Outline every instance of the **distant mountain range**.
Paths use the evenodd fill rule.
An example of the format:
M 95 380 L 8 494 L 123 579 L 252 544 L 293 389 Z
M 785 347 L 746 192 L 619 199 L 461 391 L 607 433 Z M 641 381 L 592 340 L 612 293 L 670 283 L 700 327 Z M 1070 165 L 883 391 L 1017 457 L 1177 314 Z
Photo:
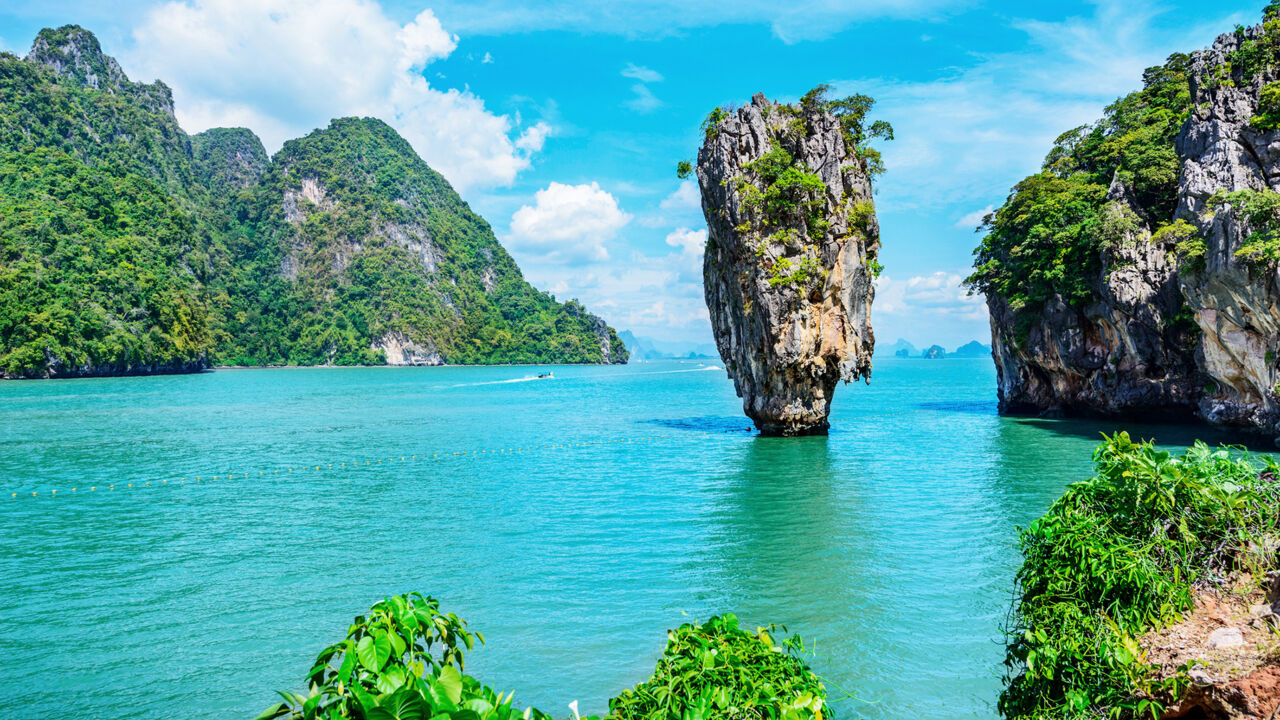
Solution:
M 959 347 L 953 352 L 947 352 L 942 346 L 933 345 L 923 351 L 904 339 L 899 339 L 891 344 L 881 344 L 876 347 L 876 355 L 881 357 L 890 356 L 909 358 L 979 358 L 991 356 L 991 346 L 975 340 Z
M 629 330 L 618 332 L 618 337 L 626 347 L 632 360 L 681 359 L 719 358 L 717 347 L 710 343 L 684 343 L 654 340 L 650 338 L 637 336 Z

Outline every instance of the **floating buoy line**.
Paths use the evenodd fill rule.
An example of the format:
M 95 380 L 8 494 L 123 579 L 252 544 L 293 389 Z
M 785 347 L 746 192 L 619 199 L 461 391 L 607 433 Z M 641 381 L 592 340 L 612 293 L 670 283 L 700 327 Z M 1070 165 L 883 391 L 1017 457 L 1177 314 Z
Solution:
M 382 458 L 299 465 L 266 470 L 205 475 L 195 475 L 146 481 L 108 483 L 72 486 L 68 490 L 64 488 L 61 495 L 92 493 L 177 485 L 204 484 L 208 482 L 252 478 L 265 478 L 294 473 L 313 472 L 322 470 L 367 468 L 383 464 L 401 462 L 408 463 L 467 457 L 496 456 L 551 450 L 565 450 L 598 446 L 647 442 L 688 437 L 696 437 L 744 431 L 735 430 L 717 432 L 697 431 L 671 435 L 661 435 L 527 446 L 524 447 L 410 454 Z M 49 491 L 11 492 L 11 501 L 20 498 L 59 497 L 59 489 Z

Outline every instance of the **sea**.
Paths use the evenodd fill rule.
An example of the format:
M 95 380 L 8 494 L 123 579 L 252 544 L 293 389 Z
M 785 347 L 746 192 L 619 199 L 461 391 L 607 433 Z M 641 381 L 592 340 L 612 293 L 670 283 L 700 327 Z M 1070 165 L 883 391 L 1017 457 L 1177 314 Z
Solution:
M 0 656 L 6 675 L 0 718 L 165 718 L 250 720 L 287 690 L 298 692 L 319 651 L 344 637 L 351 619 L 388 595 L 416 591 L 433 596 L 487 639 L 466 657 L 469 674 L 555 716 L 606 712 L 609 698 L 649 677 L 672 627 L 732 612 L 748 627 L 776 624 L 803 637 L 837 718 L 994 718 L 1005 669 L 1003 631 L 1014 593 L 1018 530 L 1046 511 L 1069 483 L 1089 477 L 1100 435 L 1123 429 L 1175 449 L 1195 441 L 1227 442 L 1206 428 L 1000 417 L 991 360 L 877 358 L 872 381 L 837 388 L 828 437 L 764 438 L 753 432 L 719 360 L 660 361 L 622 366 L 246 369 L 181 376 L 2 382 L 0 394 Z

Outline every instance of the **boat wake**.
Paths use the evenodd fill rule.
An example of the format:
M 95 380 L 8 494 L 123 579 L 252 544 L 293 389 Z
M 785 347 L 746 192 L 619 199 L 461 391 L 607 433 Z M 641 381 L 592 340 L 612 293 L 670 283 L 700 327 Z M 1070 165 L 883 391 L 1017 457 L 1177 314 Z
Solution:
M 520 383 L 555 379 L 550 376 L 538 377 L 540 376 L 528 376 L 530 377 L 516 378 L 503 380 L 468 383 L 460 383 L 447 386 L 449 388 L 472 387 L 479 386 Z

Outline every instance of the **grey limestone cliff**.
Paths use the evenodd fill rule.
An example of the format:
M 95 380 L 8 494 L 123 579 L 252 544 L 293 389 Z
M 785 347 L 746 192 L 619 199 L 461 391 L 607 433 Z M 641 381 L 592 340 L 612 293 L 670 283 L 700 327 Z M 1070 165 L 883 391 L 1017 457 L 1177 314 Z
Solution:
M 777 104 L 757 94 L 747 106 L 712 116 L 696 168 L 709 235 L 704 258 L 704 288 L 716 343 L 747 414 L 764 434 L 787 435 L 826 433 L 832 395 L 838 382 L 870 378 L 874 336 L 869 321 L 879 236 L 866 164 L 847 144 L 838 119 L 826 110 Z
M 1275 354 L 1280 345 L 1280 276 L 1275 265 L 1250 263 L 1236 254 L 1254 229 L 1232 206 L 1210 207 L 1209 199 L 1217 193 L 1244 190 L 1280 190 L 1280 131 L 1259 129 L 1253 126 L 1263 88 L 1278 80 L 1275 66 L 1266 66 L 1252 79 L 1236 72 L 1224 82 L 1221 68 L 1230 67 L 1233 54 L 1245 43 L 1262 37 L 1262 27 L 1220 36 L 1213 47 L 1193 55 L 1191 81 L 1193 112 L 1176 144 L 1183 162 L 1177 215 L 1197 227 L 1206 244 L 1203 265 L 1183 272 L 1182 287 L 1203 336 L 1198 360 L 1209 379 L 1198 405 L 1201 416 L 1214 423 L 1248 426 L 1276 433 L 1280 410 L 1276 389 L 1280 377 Z
M 1093 301 L 1075 307 L 1056 295 L 1035 315 L 1016 311 L 1004 297 L 987 296 L 993 331 L 993 355 L 998 371 L 998 397 L 1002 413 L 1087 414 L 1110 416 L 1141 415 L 1150 419 L 1189 417 L 1194 411 L 1199 387 L 1194 358 L 1194 338 L 1187 327 L 1174 322 L 1182 306 L 1176 265 L 1169 244 L 1152 241 L 1151 230 L 1124 185 L 1117 180 L 1111 186 L 1102 218 L 1114 237 L 1102 252 L 1102 269 L 1089 278 Z
M 1221 35 L 1210 48 L 1184 57 L 1189 113 L 1172 143 L 1177 169 L 1174 209 L 1161 217 L 1135 200 L 1120 171 L 1113 180 L 1102 217 L 1101 269 L 1090 280 L 1091 301 L 1079 304 L 1056 297 L 1033 313 L 1014 306 L 1009 298 L 988 291 L 1002 412 L 1130 416 L 1141 419 L 1188 418 L 1275 435 L 1280 434 L 1280 275 L 1276 263 L 1240 252 L 1262 228 L 1225 194 L 1250 190 L 1267 199 L 1280 189 L 1280 129 L 1257 118 L 1265 112 L 1263 97 L 1279 88 L 1280 65 L 1273 56 L 1280 21 Z M 1180 226 L 1187 232 L 1153 232 Z

